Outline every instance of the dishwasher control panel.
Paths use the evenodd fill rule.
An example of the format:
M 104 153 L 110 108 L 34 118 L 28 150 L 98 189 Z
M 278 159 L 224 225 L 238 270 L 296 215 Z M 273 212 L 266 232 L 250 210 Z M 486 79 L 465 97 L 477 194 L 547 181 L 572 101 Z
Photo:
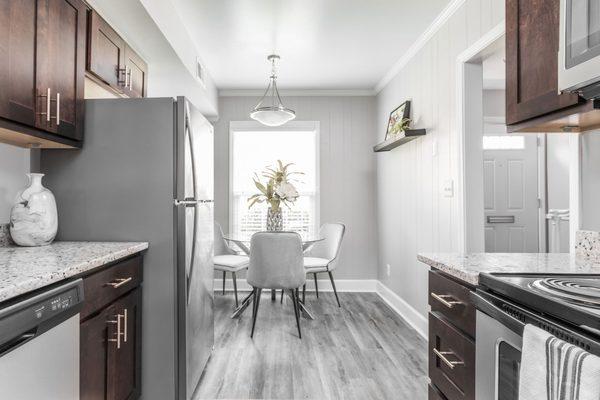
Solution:
M 83 281 L 79 279 L 32 295 L 6 307 L 0 308 L 0 355 L 3 348 L 9 346 L 20 338 L 31 338 L 42 333 L 79 312 L 83 304 Z

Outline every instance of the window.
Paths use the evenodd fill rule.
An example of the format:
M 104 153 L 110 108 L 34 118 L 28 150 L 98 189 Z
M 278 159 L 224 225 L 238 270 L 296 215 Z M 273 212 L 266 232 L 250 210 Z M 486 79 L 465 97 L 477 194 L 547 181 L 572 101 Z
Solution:
M 232 122 L 230 128 L 230 234 L 249 239 L 253 233 L 264 230 L 268 205 L 264 203 L 255 205 L 252 209 L 248 209 L 248 197 L 258 192 L 252 180 L 255 173 L 259 175 L 266 167 L 274 164 L 279 160 L 285 163 L 294 163 L 292 170 L 305 173 L 298 176 L 299 183 L 294 183 L 300 196 L 290 210 L 283 206 L 284 229 L 298 232 L 305 237 L 315 234 L 319 223 L 318 207 L 319 201 L 318 178 L 318 123 L 290 122 L 282 127 L 268 128 L 253 122 Z
M 496 135 L 498 136 L 485 135 L 483 138 L 483 150 L 523 150 L 525 147 L 525 138 L 522 136 Z

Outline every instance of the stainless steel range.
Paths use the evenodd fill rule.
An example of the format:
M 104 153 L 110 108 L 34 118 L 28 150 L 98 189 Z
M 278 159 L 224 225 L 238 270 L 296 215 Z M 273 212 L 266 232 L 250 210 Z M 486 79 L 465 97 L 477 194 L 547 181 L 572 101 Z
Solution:
M 546 275 L 522 274 L 481 274 L 479 280 L 480 286 L 472 296 L 477 309 L 476 356 L 476 400 L 518 400 L 519 375 L 523 329 L 526 324 L 532 324 L 551 333 L 558 338 L 583 348 L 593 354 L 600 355 L 600 275 Z

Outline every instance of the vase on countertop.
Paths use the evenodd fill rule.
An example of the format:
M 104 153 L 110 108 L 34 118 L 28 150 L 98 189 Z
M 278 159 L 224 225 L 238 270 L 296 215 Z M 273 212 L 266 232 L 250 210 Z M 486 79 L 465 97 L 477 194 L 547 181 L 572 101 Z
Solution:
M 43 246 L 52 243 L 57 233 L 58 223 L 57 208 L 55 198 L 51 191 L 46 188 L 42 185 L 42 178 L 44 174 L 35 173 L 27 174 L 29 180 L 29 184 L 25 189 L 18 193 L 14 204 L 11 210 L 10 221 L 10 232 L 11 238 L 17 245 L 24 246 Z
M 283 231 L 283 220 L 281 208 L 275 210 L 269 207 L 267 212 L 266 229 L 268 231 Z

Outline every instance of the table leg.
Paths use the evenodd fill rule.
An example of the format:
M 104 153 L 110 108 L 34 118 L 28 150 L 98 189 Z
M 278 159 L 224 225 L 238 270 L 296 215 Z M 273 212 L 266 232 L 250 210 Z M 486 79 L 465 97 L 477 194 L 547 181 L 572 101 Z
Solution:
M 250 292 L 242 301 L 239 307 L 236 308 L 231 316 L 232 319 L 237 317 L 241 315 L 250 304 L 253 300 L 253 292 Z
M 276 291 L 275 289 L 271 289 L 271 299 L 272 301 L 276 301 Z

